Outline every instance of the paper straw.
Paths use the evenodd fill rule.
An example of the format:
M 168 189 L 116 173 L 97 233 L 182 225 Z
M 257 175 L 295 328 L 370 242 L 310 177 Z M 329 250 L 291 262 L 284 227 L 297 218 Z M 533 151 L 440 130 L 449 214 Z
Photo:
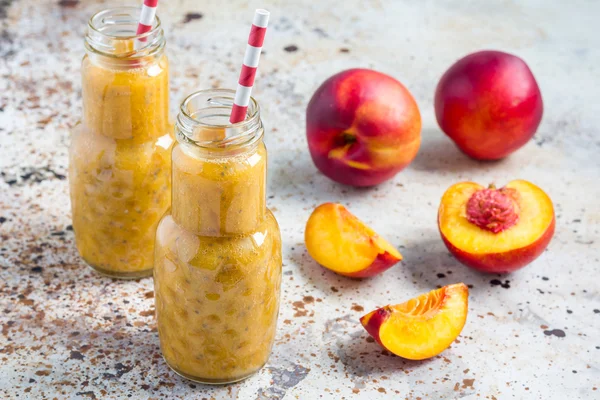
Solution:
M 158 0 L 144 0 L 136 34 L 139 35 L 147 32 L 151 30 L 155 18 L 158 2 Z M 146 41 L 146 37 L 140 39 L 140 41 Z
M 245 120 L 248 106 L 262 48 L 270 14 L 267 10 L 261 9 L 256 9 L 248 41 L 241 71 L 230 117 L 230 123 L 236 123 Z

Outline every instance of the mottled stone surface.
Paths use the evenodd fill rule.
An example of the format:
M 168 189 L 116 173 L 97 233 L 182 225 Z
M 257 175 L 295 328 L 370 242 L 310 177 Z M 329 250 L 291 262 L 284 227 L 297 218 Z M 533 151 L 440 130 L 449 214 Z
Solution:
M 81 115 L 79 65 L 83 50 L 82 37 L 86 20 L 104 1 L 55 0 L 51 1 L 0 0 L 0 399 L 90 398 L 241 399 L 596 399 L 600 398 L 600 260 L 600 161 L 600 41 L 598 21 L 600 3 L 592 1 L 361 1 L 266 1 L 262 2 L 163 0 L 159 13 L 165 23 L 172 68 L 172 109 L 195 88 L 234 87 L 254 6 L 266 6 L 273 14 L 254 94 L 262 104 L 270 155 L 270 203 L 282 227 L 284 260 L 283 296 L 277 340 L 270 362 L 257 376 L 239 384 L 213 389 L 174 376 L 160 356 L 154 319 L 152 280 L 118 282 L 96 275 L 79 260 L 73 242 L 66 175 L 69 132 Z M 318 173 L 309 158 L 304 131 L 304 110 L 310 96 L 323 79 L 343 69 L 356 66 L 371 67 L 399 78 L 414 93 L 424 117 L 423 145 L 414 163 L 392 181 L 368 191 L 338 186 Z M 454 59 L 481 48 L 494 48 L 516 53 L 526 59 L 541 85 L 545 103 L 544 120 L 535 138 L 519 152 L 499 163 L 479 163 L 465 158 L 439 130 L 433 116 L 432 97 L 437 80 Z M 547 251 L 531 266 L 509 276 L 487 276 L 463 268 L 447 253 L 435 227 L 438 202 L 445 188 L 458 180 L 504 183 L 514 178 L 528 179 L 545 189 L 556 203 L 557 232 Z M 471 286 L 468 324 L 457 341 L 440 356 L 424 362 L 403 361 L 382 350 L 362 329 L 357 318 L 377 306 L 399 302 L 435 287 L 461 281 Z M 324 270 L 308 257 L 302 241 L 304 224 L 314 206 L 330 200 L 342 202 L 401 249 L 406 261 L 378 277 L 363 281 L 349 280 Z

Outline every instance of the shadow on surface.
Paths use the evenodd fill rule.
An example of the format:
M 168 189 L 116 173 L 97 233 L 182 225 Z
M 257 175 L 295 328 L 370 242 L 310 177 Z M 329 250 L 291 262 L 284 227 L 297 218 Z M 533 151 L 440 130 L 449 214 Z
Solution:
M 364 331 L 357 331 L 346 336 L 338 341 L 336 352 L 341 361 L 345 366 L 348 373 L 356 377 L 367 377 L 376 372 L 384 374 L 388 373 L 391 375 L 399 371 L 409 371 L 420 368 L 426 367 L 435 359 L 416 361 L 401 358 L 385 350 L 377 343 L 371 340 L 369 335 Z
M 326 202 L 346 202 L 359 199 L 363 199 L 367 196 L 381 189 L 382 185 L 371 187 L 355 187 L 341 184 L 332 180 L 319 171 L 313 162 L 307 149 L 305 152 L 295 152 L 293 158 L 285 160 L 280 160 L 279 164 L 269 163 L 269 193 L 278 198 L 283 196 L 301 199 L 304 195 L 315 198 L 316 205 Z
M 438 129 L 427 128 L 422 131 L 423 140 L 417 156 L 410 166 L 416 170 L 425 171 L 456 173 L 473 171 L 483 167 L 501 163 L 503 161 L 478 161 L 471 158 L 461 152 L 451 139 Z
M 296 270 L 300 272 L 305 278 L 319 290 L 326 294 L 334 294 L 338 292 L 352 291 L 364 284 L 365 280 L 351 278 L 342 276 L 321 266 L 314 260 L 310 256 L 307 251 L 305 245 L 293 245 L 288 251 L 288 259 L 296 265 Z
M 409 247 L 402 249 L 402 253 L 404 256 L 402 267 L 411 272 L 410 275 L 422 294 L 437 287 L 462 282 L 469 286 L 470 291 L 476 292 L 488 287 L 490 281 L 499 275 L 485 274 L 462 265 L 459 261 L 455 259 L 445 246 L 440 238 L 439 240 L 432 239 L 426 240 L 422 240 Z

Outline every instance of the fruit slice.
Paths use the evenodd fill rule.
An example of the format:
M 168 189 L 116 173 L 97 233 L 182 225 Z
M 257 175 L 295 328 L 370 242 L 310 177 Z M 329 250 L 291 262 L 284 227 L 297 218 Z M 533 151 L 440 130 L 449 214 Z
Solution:
M 311 215 L 307 223 L 305 233 L 305 241 L 307 249 L 312 258 L 323 266 L 341 275 L 360 278 L 373 276 L 386 270 L 402 259 L 401 254 L 390 244 L 348 211 L 343 205 L 335 203 L 325 203 L 316 208 Z
M 465 324 L 468 310 L 468 289 L 466 285 L 461 283 L 446 286 L 419 296 L 401 304 L 382 307 L 367 314 L 359 320 L 367 331 L 379 344 L 392 353 L 404 358 L 414 360 L 420 360 L 432 357 L 447 349 L 461 332 Z
M 553 205 L 550 199 L 540 188 L 529 182 L 522 180 L 516 180 L 507 184 L 504 188 L 498 189 L 491 187 L 487 189 L 473 182 L 463 182 L 451 186 L 442 197 L 438 215 L 438 226 L 443 240 L 452 254 L 465 265 L 485 272 L 500 273 L 511 272 L 527 265 L 540 255 L 548 245 L 554 233 L 555 223 Z

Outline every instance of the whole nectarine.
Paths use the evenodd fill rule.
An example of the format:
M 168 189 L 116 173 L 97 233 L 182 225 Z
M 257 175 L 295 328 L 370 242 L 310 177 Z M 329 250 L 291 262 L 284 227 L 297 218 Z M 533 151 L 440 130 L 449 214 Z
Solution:
M 512 272 L 529 264 L 541 254 L 549 243 L 554 233 L 555 221 L 553 205 L 549 197 L 538 187 L 524 180 L 514 180 L 499 190 L 494 187 L 485 188 L 473 182 L 464 182 L 453 185 L 443 194 L 438 213 L 438 226 L 443 240 L 449 250 L 459 261 L 468 266 L 484 272 L 499 273 Z
M 308 104 L 306 115 L 308 145 L 314 163 L 321 172 L 335 181 L 352 186 L 373 186 L 391 178 L 410 163 L 417 154 L 420 144 L 421 118 L 417 104 L 408 90 L 397 80 L 387 75 L 369 69 L 351 69 L 332 76 L 319 87 Z
M 435 112 L 439 126 L 456 144 L 465 153 L 473 158 L 483 160 L 496 160 L 507 156 L 527 143 L 535 133 L 542 119 L 543 107 L 541 92 L 531 71 L 525 62 L 519 57 L 499 51 L 481 51 L 462 58 L 446 71 L 439 82 L 435 94 Z

